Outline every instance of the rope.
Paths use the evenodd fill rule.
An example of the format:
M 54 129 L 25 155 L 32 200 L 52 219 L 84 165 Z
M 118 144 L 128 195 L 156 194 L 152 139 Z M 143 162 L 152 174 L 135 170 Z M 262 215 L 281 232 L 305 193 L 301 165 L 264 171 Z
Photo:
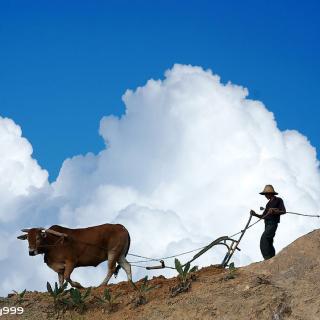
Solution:
M 134 267 L 146 269 L 146 268 L 147 267 L 143 266 L 132 264 L 129 262 L 131 266 L 135 266 Z M 164 268 L 176 270 L 174 267 L 166 266 Z
M 261 221 L 262 220 L 264 219 L 260 219 L 250 225 L 248 226 L 246 230 L 250 228 Z M 230 236 L 230 238 L 232 238 L 237 235 L 241 234 L 244 230 L 242 230 Z
M 136 254 L 134 254 L 128 253 L 128 256 L 131 256 L 145 259 L 147 260 L 136 261 L 132 261 L 132 263 L 144 263 L 153 261 L 166 260 L 173 258 L 179 257 L 196 251 L 201 250 L 207 247 L 208 246 L 204 246 L 190 251 L 188 251 L 178 254 L 166 257 L 158 258 L 151 258 L 140 256 Z M 259 220 L 251 224 L 246 230 L 252 227 L 263 219 L 259 219 Z M 243 232 L 245 230 L 242 230 L 238 232 L 229 237 L 232 238 L 237 235 Z M 139 266 L 139 267 L 144 268 L 143 266 Z M 266 214 L 265 218 L 267 216 Z M 130 260 L 129 263 L 131 263 Z
M 200 250 L 204 249 L 207 246 L 205 246 L 185 252 L 178 254 L 170 256 L 159 258 L 150 258 L 137 255 L 133 254 L 128 254 L 129 257 L 129 255 L 131 256 L 138 257 L 146 259 L 147 260 L 135 261 L 131 261 L 134 263 L 142 263 L 146 262 L 155 261 L 165 260 L 177 257 L 184 255 Z
M 131 263 L 132 262 L 129 262 L 131 266 L 132 266 L 145 269 L 145 266 L 136 265 Z
M 290 214 L 302 216 L 309 217 L 315 217 L 320 218 L 320 215 L 314 215 L 304 214 L 293 212 L 286 211 L 286 214 Z M 251 228 L 253 226 L 262 220 L 264 219 L 259 219 L 259 220 L 251 224 L 247 229 Z M 243 230 L 241 230 L 241 231 L 235 234 L 230 236 L 231 238 L 243 232 Z M 265 218 L 268 214 L 264 216 Z
M 128 253 L 128 256 L 132 256 L 142 258 L 146 260 L 134 261 L 130 262 L 129 260 L 129 263 L 145 263 L 149 262 L 154 261 L 166 260 L 184 255 L 197 251 L 201 250 L 207 247 L 209 245 L 207 245 L 189 251 L 178 254 L 165 257 L 157 258 L 151 258 L 134 254 L 132 254 Z M 241 231 L 229 237 L 231 238 L 243 232 L 245 230 L 241 230 Z M 246 229 L 248 229 L 263 219 L 261 219 L 252 224 Z
M 314 215 L 304 214 L 293 212 L 285 212 L 287 213 L 295 215 L 303 216 L 310 217 L 315 217 L 320 218 L 320 215 Z
M 205 246 L 194 249 L 190 251 L 185 252 L 178 254 L 165 257 L 157 258 L 151 258 L 134 254 L 132 254 L 128 253 L 128 256 L 132 256 L 142 258 L 146 260 L 136 261 L 132 261 L 132 263 L 144 263 L 154 261 L 166 260 L 184 255 L 200 250 L 201 250 L 207 247 L 207 245 Z M 246 228 L 246 230 L 250 228 L 262 220 L 263 219 L 259 219 L 259 220 L 253 223 Z M 242 230 L 230 236 L 230 238 L 232 238 L 237 235 L 242 233 L 245 230 Z
M 199 248 L 178 254 L 160 258 L 151 258 L 134 254 L 129 254 L 128 252 L 128 256 L 132 256 L 142 258 L 146 260 L 135 261 L 132 261 L 132 263 L 145 263 L 153 261 L 167 260 L 173 258 L 174 258 L 188 254 L 205 248 L 208 246 L 204 246 Z M 303 216 L 310 217 L 315 217 L 320 218 L 320 215 L 311 215 L 298 213 L 292 212 L 287 211 L 286 213 L 290 214 Z M 255 225 L 265 218 L 268 214 L 264 216 L 264 217 L 249 225 L 246 229 L 247 230 Z M 240 230 L 240 231 L 230 236 L 230 238 L 232 238 L 244 232 L 246 230 Z M 142 266 L 138 266 L 138 267 L 145 268 Z M 133 266 L 137 266 L 137 265 L 132 264 Z M 170 268 L 172 267 L 167 267 Z

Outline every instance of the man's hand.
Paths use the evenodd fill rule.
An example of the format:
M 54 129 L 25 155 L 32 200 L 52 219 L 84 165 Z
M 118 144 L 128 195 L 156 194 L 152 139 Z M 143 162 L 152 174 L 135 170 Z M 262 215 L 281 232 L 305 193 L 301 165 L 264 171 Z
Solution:
M 250 214 L 253 216 L 260 218 L 263 216 L 258 214 L 253 210 L 250 210 Z
M 271 207 L 268 211 L 268 215 L 273 214 L 274 213 L 274 209 L 272 208 Z

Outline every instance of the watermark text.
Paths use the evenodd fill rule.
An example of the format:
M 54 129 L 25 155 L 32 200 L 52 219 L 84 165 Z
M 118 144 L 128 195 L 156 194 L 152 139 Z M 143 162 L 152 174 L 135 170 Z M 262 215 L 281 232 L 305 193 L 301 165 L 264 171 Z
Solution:
M 4 307 L 0 308 L 0 318 L 3 315 L 20 315 L 24 313 L 24 308 L 22 307 L 17 307 L 11 306 L 13 307 Z

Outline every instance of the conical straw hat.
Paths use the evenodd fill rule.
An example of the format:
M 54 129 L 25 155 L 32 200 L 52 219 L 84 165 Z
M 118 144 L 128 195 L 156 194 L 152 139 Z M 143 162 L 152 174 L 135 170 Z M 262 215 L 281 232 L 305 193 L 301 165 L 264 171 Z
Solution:
M 275 192 L 275 191 L 272 185 L 266 185 L 263 191 L 259 193 L 262 195 L 268 194 L 272 194 L 276 195 L 279 193 Z

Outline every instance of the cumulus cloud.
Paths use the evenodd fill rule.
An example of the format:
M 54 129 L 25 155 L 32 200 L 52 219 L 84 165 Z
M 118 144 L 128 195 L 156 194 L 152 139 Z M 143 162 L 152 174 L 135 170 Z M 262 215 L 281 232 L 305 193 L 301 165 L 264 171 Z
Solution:
M 21 136 L 21 128 L 10 119 L 0 117 L 0 193 L 0 205 L 1 209 L 0 214 L 0 221 L 3 222 L 14 218 L 15 217 L 10 210 L 16 205 L 17 197 L 26 196 L 30 194 L 32 190 L 41 188 L 45 186 L 47 182 L 48 175 L 47 171 L 41 169 L 35 160 L 31 156 L 33 151 L 31 145 L 26 139 Z
M 284 200 L 288 211 L 319 212 L 320 176 L 316 151 L 305 137 L 296 131 L 280 131 L 273 115 L 261 102 L 248 99 L 248 89 L 230 83 L 222 84 L 218 76 L 199 67 L 177 65 L 167 71 L 163 80 L 149 80 L 144 86 L 126 92 L 122 97 L 127 109 L 121 117 L 107 116 L 101 120 L 99 131 L 107 146 L 97 155 L 90 153 L 65 160 L 56 181 L 50 186 L 46 185 L 47 177 L 31 157 L 30 144 L 23 140 L 28 147 L 24 157 L 17 156 L 18 161 L 28 164 L 25 177 L 16 187 L 17 193 L 13 198 L 22 194 L 24 198 L 24 214 L 32 217 L 32 223 L 59 223 L 72 227 L 93 225 L 109 222 L 122 223 L 130 230 L 132 241 L 131 252 L 152 257 L 161 257 L 203 246 L 219 236 L 232 234 L 240 230 L 248 218 L 249 210 L 266 204 L 266 200 L 258 194 L 266 184 L 273 184 Z M 283 216 L 276 238 L 276 246 L 278 250 L 302 234 L 319 226 L 316 220 L 290 216 Z M 261 224 L 247 234 L 242 243 L 242 251 L 235 256 L 236 264 L 246 264 L 260 259 L 259 240 L 263 225 Z M 105 264 L 97 270 L 88 268 L 76 271 L 74 277 L 86 284 L 99 283 L 106 268 Z M 38 289 L 42 280 L 49 275 L 46 270 L 38 280 L 17 277 L 18 268 L 4 268 L 6 275 L 14 278 L 16 288 L 23 285 Z M 224 254 L 223 248 L 210 251 L 196 262 L 200 266 L 221 262 Z M 0 152 L 5 152 L 2 143 L 12 144 L 11 149 L 15 150 L 20 139 L 15 140 L 0 139 Z M 142 269 L 134 269 L 136 278 L 144 275 L 146 271 Z M 31 186 L 41 189 L 31 195 L 27 194 Z M 20 259 L 32 265 L 31 259 L 25 255 Z M 171 274 L 166 269 L 150 274 Z M 0 169 L 10 165 L 10 160 L 1 164 Z M 120 280 L 125 278 L 124 273 L 120 273 Z M 15 134 L 21 138 L 21 131 Z M 5 125 L 0 122 L 0 130 Z

